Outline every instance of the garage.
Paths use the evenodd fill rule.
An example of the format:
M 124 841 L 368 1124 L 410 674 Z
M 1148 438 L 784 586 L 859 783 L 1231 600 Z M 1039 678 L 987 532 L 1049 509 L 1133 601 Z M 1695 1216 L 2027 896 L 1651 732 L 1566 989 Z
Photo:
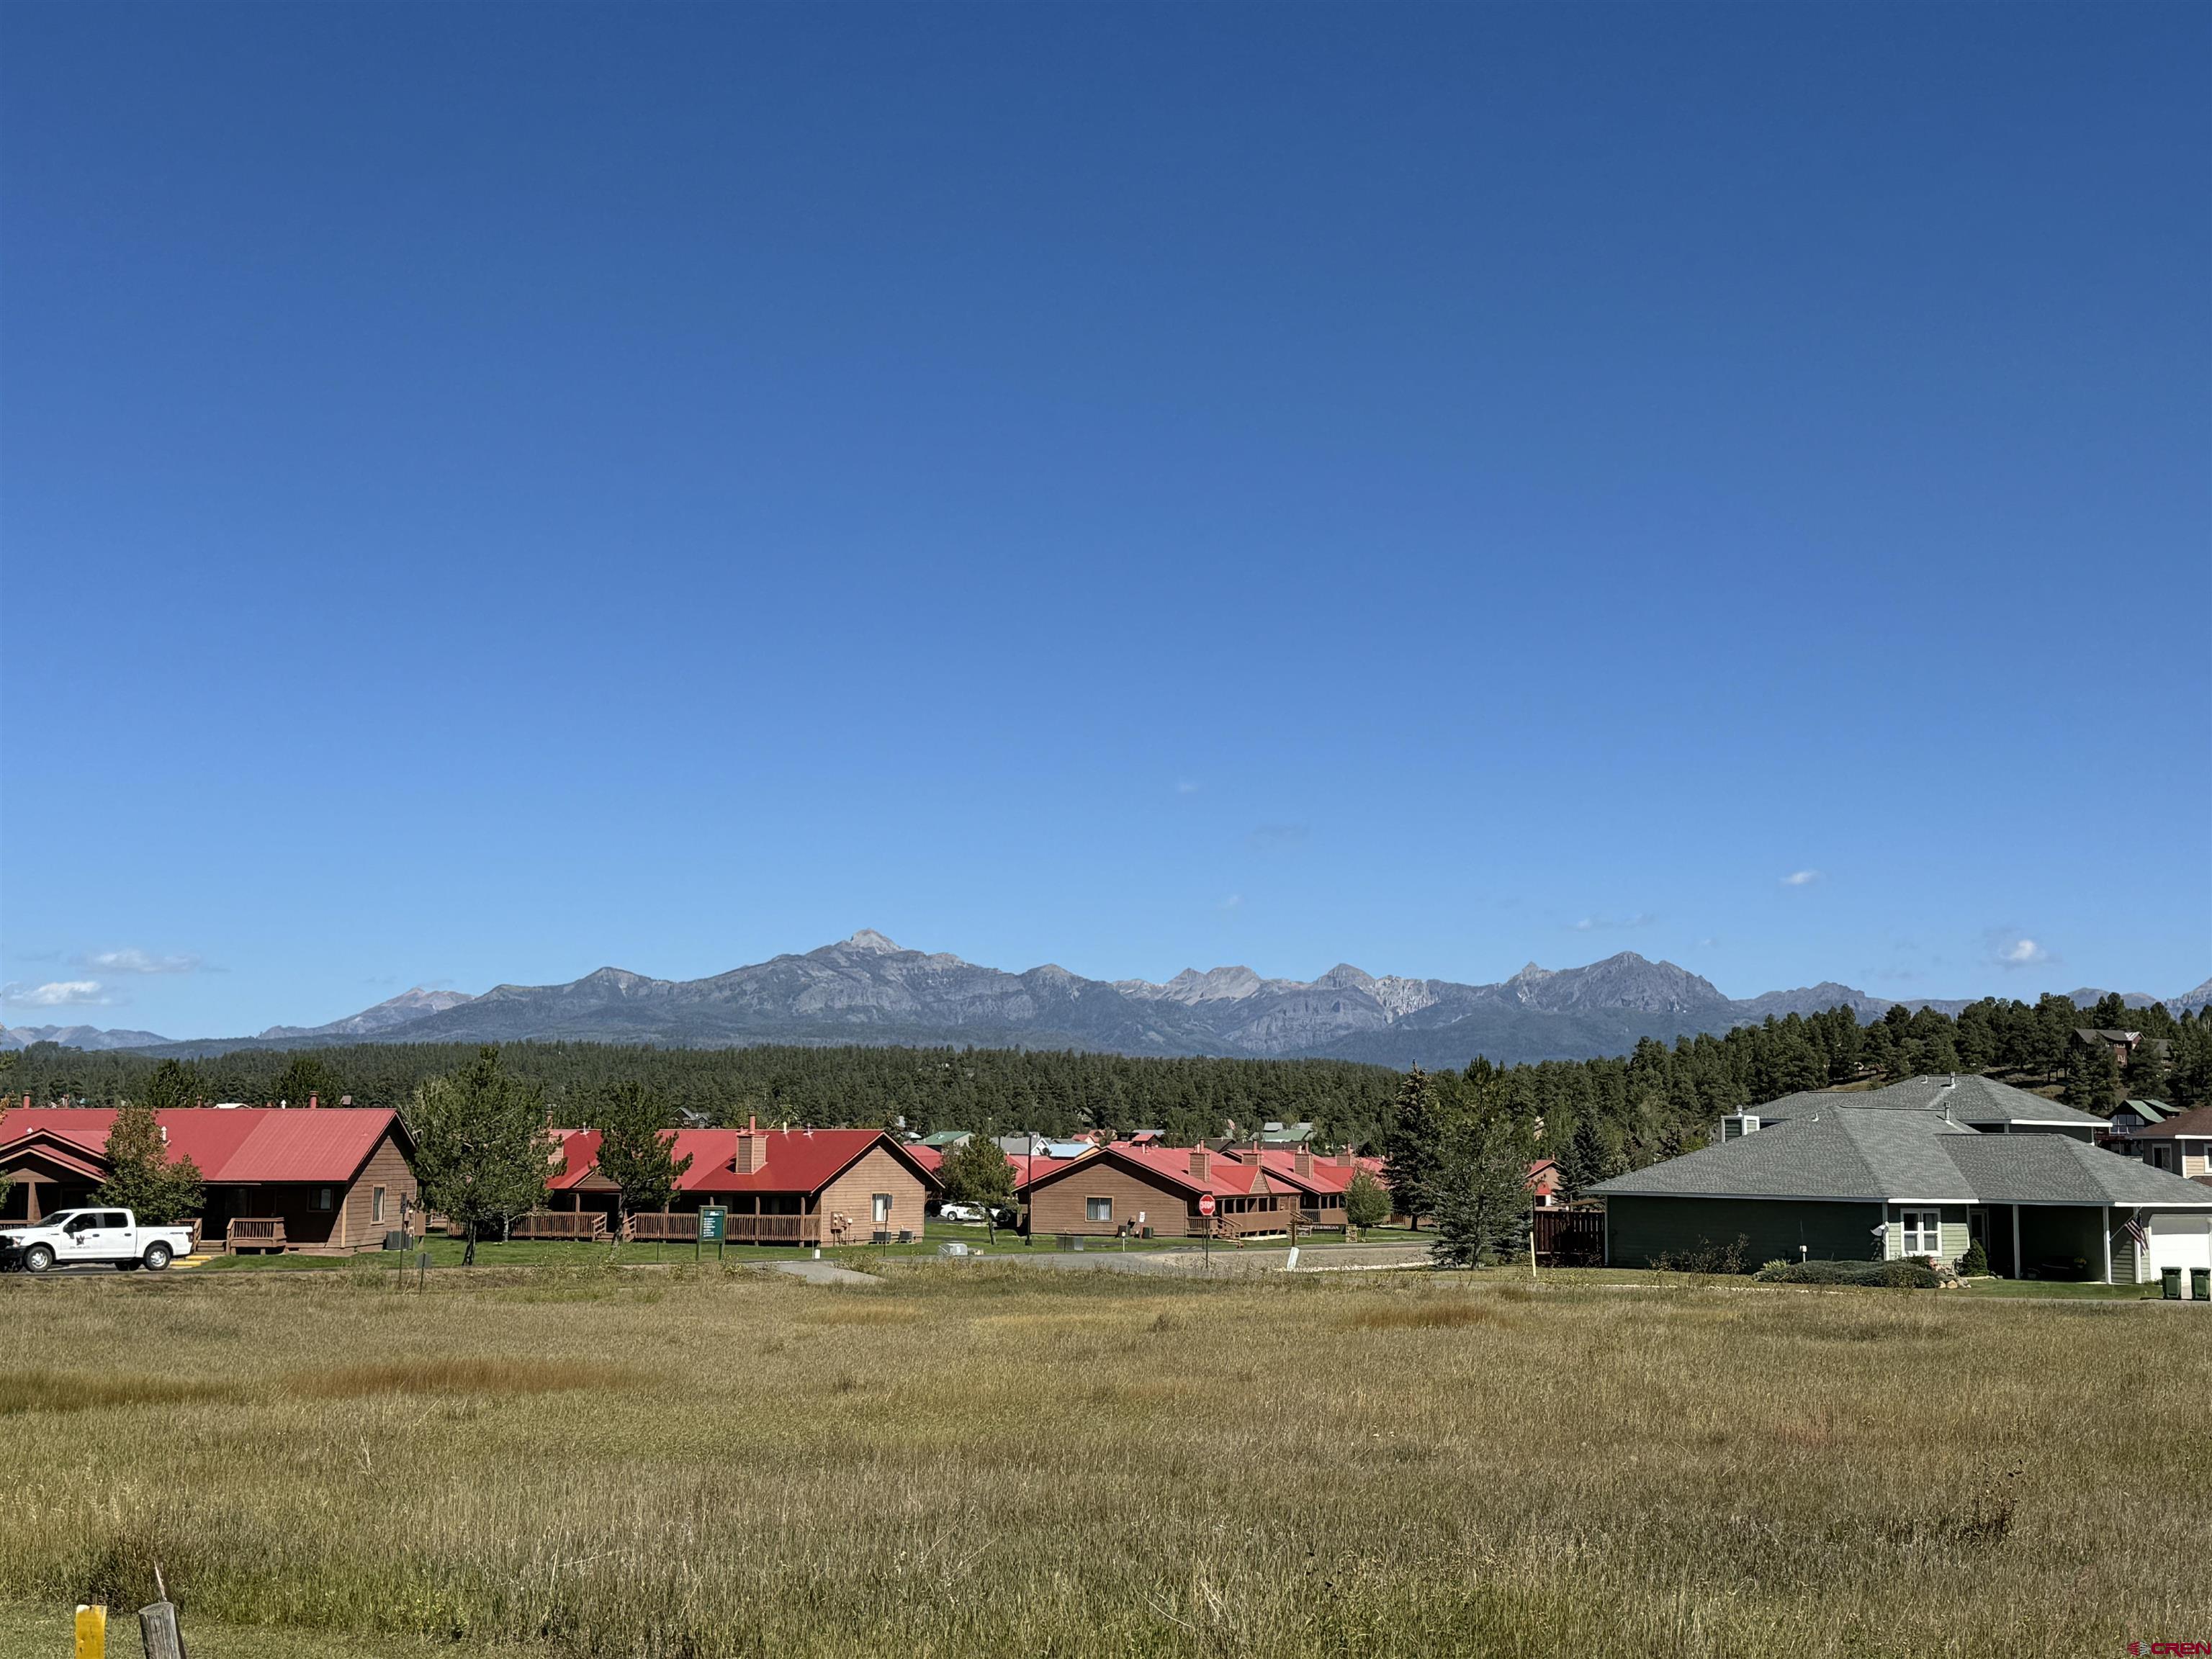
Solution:
M 2166 1212 L 2148 1215 L 2142 1221 L 2148 1236 L 2148 1278 L 2155 1280 L 2164 1268 L 2212 1270 L 2212 1217 L 2201 1213 Z

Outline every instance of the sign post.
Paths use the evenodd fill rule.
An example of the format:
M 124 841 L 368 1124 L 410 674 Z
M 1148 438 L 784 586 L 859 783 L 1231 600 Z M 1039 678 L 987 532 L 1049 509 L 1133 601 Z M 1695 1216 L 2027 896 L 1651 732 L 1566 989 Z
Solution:
M 1200 1194 L 1197 1206 L 1199 1213 L 1208 1224 L 1206 1230 L 1204 1249 L 1206 1261 L 1210 1267 L 1212 1238 L 1212 1218 L 1216 1212 L 1217 1205 L 1214 1195 L 1210 1193 Z
M 706 1241 L 716 1243 L 718 1261 L 722 1261 L 726 1232 L 726 1219 L 728 1212 L 726 1206 L 708 1206 L 700 1211 L 697 1237 L 695 1242 L 695 1261 Z

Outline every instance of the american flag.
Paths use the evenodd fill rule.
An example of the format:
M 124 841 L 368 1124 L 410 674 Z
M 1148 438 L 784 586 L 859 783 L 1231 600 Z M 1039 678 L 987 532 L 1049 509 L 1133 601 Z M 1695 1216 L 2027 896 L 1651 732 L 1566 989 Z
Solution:
M 2147 1231 L 2138 1218 L 2131 1217 L 2124 1223 L 2124 1230 L 2135 1246 L 2140 1249 L 2147 1247 L 2149 1241 Z

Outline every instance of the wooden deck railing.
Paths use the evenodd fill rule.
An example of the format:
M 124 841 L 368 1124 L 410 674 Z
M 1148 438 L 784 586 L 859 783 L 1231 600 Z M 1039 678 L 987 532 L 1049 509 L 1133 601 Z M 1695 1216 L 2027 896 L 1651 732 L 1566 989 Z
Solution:
M 228 1224 L 226 1237 L 226 1248 L 232 1252 L 245 1249 L 282 1251 L 287 1247 L 285 1224 L 282 1218 L 234 1218 Z
M 1232 1240 L 1260 1235 L 1284 1235 L 1289 1232 L 1296 1211 L 1250 1211 L 1218 1213 L 1212 1218 L 1214 1238 Z
M 628 1217 L 624 1237 L 629 1239 L 640 1242 L 692 1242 L 698 1237 L 699 1218 L 696 1213 L 667 1212 L 637 1212 Z
M 608 1235 L 608 1218 L 598 1211 L 535 1211 L 516 1218 L 509 1231 L 509 1237 L 519 1240 L 561 1240 L 593 1242 L 605 1240 Z

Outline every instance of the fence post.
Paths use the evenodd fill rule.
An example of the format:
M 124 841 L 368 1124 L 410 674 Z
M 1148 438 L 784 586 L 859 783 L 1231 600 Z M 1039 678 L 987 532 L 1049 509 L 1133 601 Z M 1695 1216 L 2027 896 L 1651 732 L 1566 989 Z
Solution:
M 76 1611 L 74 1659 L 106 1659 L 106 1609 L 105 1606 L 80 1604 Z
M 187 1659 L 175 1607 L 168 1599 L 158 1564 L 155 1566 L 157 1601 L 138 1610 L 145 1659 Z

